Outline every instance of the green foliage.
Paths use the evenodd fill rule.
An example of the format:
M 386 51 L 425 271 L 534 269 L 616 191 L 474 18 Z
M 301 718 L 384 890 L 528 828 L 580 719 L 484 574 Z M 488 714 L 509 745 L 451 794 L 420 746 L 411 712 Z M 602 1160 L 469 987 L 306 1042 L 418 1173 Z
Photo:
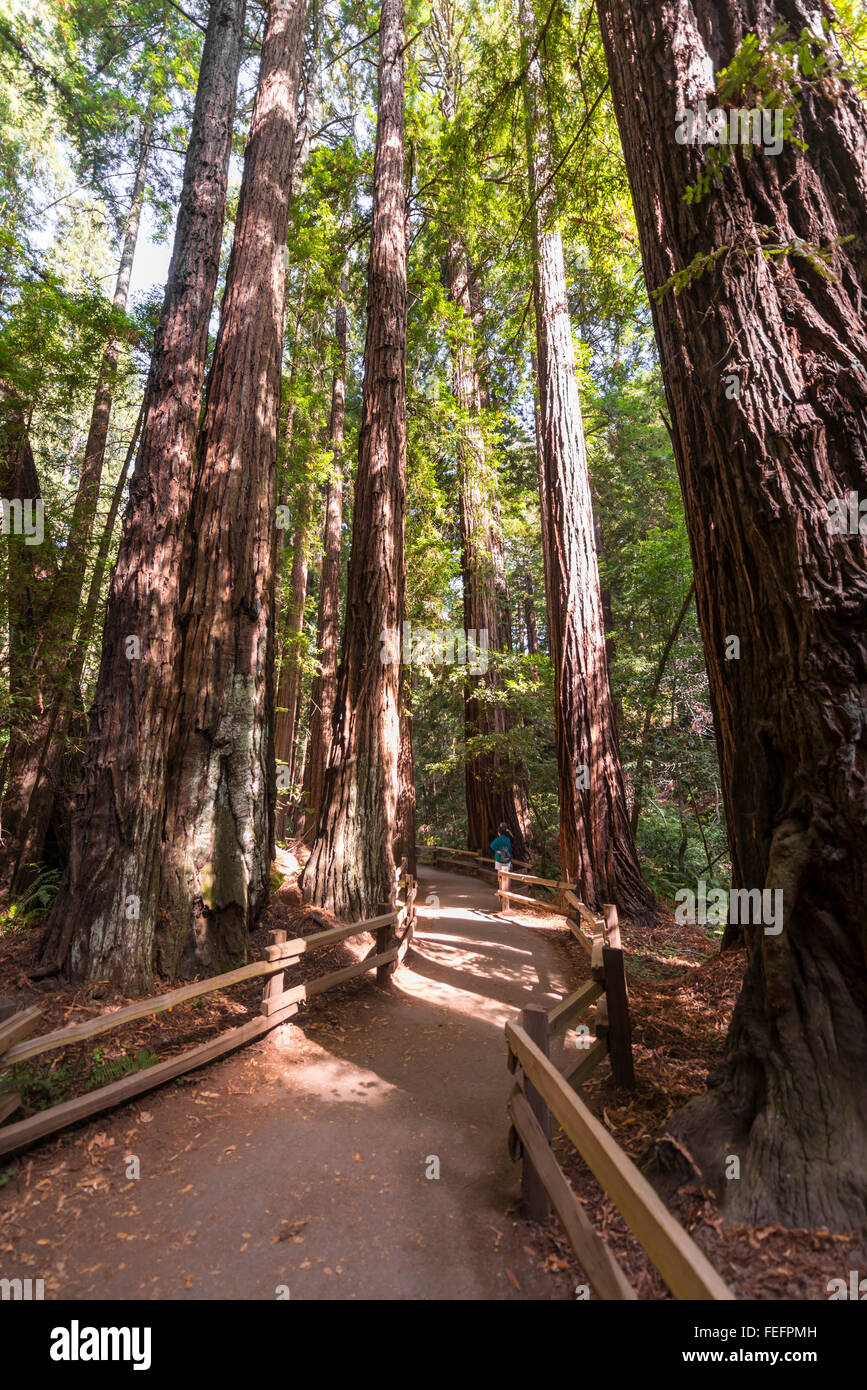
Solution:
M 4 1077 L 0 1077 L 0 1094 L 10 1091 L 20 1094 L 23 1108 L 30 1110 L 44 1110 L 67 1098 L 70 1092 L 78 1094 L 105 1086 L 126 1076 L 153 1066 L 160 1059 L 146 1048 L 133 1052 L 127 1049 L 112 1057 L 105 1046 L 95 1046 L 89 1058 L 73 1061 L 54 1058 L 45 1070 L 45 1063 L 25 1062 L 15 1064 Z
M 0 936 L 18 933 L 27 929 L 35 920 L 39 920 L 47 914 L 59 888 L 60 876 L 59 870 L 42 868 L 36 864 L 27 866 L 37 871 L 35 876 L 18 901 L 9 903 L 4 909 L 0 909 Z
M 91 1071 L 84 1085 L 84 1090 L 93 1090 L 109 1084 L 135 1072 L 147 1069 L 159 1061 L 157 1055 L 146 1049 L 140 1049 L 133 1054 L 126 1051 L 120 1056 L 109 1056 L 105 1048 L 96 1047 L 93 1051 Z

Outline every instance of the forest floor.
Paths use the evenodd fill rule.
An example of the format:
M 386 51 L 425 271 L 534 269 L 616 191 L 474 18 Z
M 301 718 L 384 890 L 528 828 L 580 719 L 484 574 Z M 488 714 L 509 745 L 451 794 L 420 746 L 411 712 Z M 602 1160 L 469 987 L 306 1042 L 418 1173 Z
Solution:
M 44 1278 L 49 1298 L 275 1298 L 280 1288 L 301 1299 L 571 1299 L 584 1278 L 555 1221 L 532 1228 L 518 1212 L 519 1169 L 507 1159 L 505 1106 L 511 1083 L 502 1026 L 532 999 L 549 1004 L 589 975 L 587 958 L 560 919 L 531 911 L 511 920 L 498 917 L 493 889 L 468 876 L 423 869 L 414 946 L 387 991 L 365 977 L 315 999 L 304 1012 L 257 1044 L 0 1165 L 0 1275 Z M 632 1096 L 616 1091 L 604 1065 L 581 1093 L 636 1163 L 644 1160 L 672 1110 L 699 1089 L 720 1053 L 744 961 L 736 954 L 716 955 L 714 941 L 698 928 L 677 926 L 665 914 L 653 931 L 625 928 L 638 1085 Z M 827 1280 L 867 1264 L 864 1237 L 723 1227 L 711 1194 L 686 1190 L 673 1207 L 739 1298 L 827 1298 Z M 128 1026 L 92 1045 L 51 1057 L 15 1081 L 30 1109 L 110 1078 L 112 1062 L 157 1052 L 162 1059 L 257 1011 L 261 984 Z M 589 1215 L 621 1261 L 641 1299 L 669 1297 L 657 1274 L 569 1143 L 555 1131 L 554 1147 Z M 2 943 L 0 994 L 31 1004 L 39 997 L 25 975 L 36 945 L 32 932 Z M 57 986 L 40 990 L 46 1029 L 123 1002 Z M 298 935 L 321 928 L 327 915 L 304 908 L 290 885 L 278 893 L 254 944 L 259 955 L 268 929 L 281 926 Z M 286 984 L 345 965 L 367 947 L 345 944 L 300 960 Z M 141 1178 L 127 1179 L 131 1155 L 139 1158 Z

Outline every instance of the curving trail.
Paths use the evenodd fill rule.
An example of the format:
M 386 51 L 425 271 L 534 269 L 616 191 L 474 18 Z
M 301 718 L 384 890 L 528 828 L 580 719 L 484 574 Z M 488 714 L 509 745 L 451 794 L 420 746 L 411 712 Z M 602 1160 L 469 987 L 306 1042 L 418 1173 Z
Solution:
M 532 999 L 549 1003 L 576 985 L 567 957 L 537 931 L 497 917 L 495 891 L 474 878 L 422 868 L 414 945 L 386 993 L 368 981 L 316 1001 L 298 1021 L 277 1030 L 267 1040 L 197 1074 L 190 1085 L 165 1089 L 90 1125 L 62 1150 L 40 1149 L 29 1172 L 26 1205 L 18 1212 L 21 1193 L 0 1192 L 0 1207 L 16 1203 L 0 1236 L 4 1274 L 46 1278 L 47 1297 L 273 1299 L 287 1285 L 291 1299 L 531 1299 L 568 1297 L 567 1280 L 544 1270 L 528 1246 L 528 1229 L 516 1214 L 520 1170 L 507 1158 L 505 1104 L 512 1083 L 505 1065 L 504 1023 Z M 141 1178 L 128 1182 L 124 1164 L 128 1153 L 140 1157 Z

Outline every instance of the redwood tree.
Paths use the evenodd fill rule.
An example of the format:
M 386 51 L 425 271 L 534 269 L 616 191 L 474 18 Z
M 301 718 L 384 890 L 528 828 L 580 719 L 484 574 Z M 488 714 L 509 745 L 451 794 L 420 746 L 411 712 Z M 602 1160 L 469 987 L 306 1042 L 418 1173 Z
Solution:
M 347 319 L 346 306 L 341 295 L 335 311 L 335 356 L 329 433 L 333 452 L 332 473 L 327 486 L 317 625 L 317 644 L 319 667 L 311 689 L 309 749 L 305 773 L 303 796 L 304 818 L 302 832 L 305 839 L 312 839 L 317 825 L 330 749 L 336 688 L 339 642 L 339 621 L 343 510 L 343 452 L 347 342 Z
M 51 918 L 44 953 L 49 964 L 62 964 L 69 950 L 68 971 L 78 978 L 118 980 L 128 988 L 144 987 L 150 979 L 163 846 L 163 821 L 170 727 L 169 708 L 177 691 L 178 605 L 182 593 L 180 571 L 192 483 L 196 433 L 220 251 L 245 10 L 244 0 L 214 0 L 209 14 L 168 281 L 147 384 L 141 442 L 108 601 L 101 659 L 82 776 L 73 817 L 69 864 Z
M 394 894 L 394 847 L 400 742 L 398 653 L 390 649 L 389 634 L 397 634 L 403 611 L 402 595 L 406 482 L 406 339 L 407 317 L 404 167 L 404 0 L 383 0 L 379 31 L 378 113 L 368 280 L 368 307 L 362 411 L 343 642 L 333 725 L 333 737 L 316 840 L 301 881 L 304 897 L 352 921 L 370 916 Z
M 464 621 L 466 632 L 485 633 L 489 651 L 496 654 L 509 650 L 511 638 L 502 536 L 496 493 L 496 477 L 485 434 L 484 414 L 490 403 L 479 361 L 476 337 L 479 315 L 474 309 L 469 261 L 460 237 L 451 237 L 445 264 L 448 294 L 462 315 L 451 349 L 453 392 L 462 415 L 458 443 L 458 476 Z M 509 726 L 507 711 L 497 695 L 500 687 L 495 655 L 486 672 L 467 676 L 464 698 L 465 733 L 468 745 L 465 778 L 468 848 L 486 855 L 501 822 L 509 826 L 515 859 L 527 857 L 526 814 L 515 766 L 504 746 Z M 498 744 L 489 749 L 484 746 L 492 735 Z
M 654 913 L 653 896 L 642 878 L 630 826 L 621 769 L 609 679 L 591 497 L 575 366 L 562 240 L 555 218 L 555 193 L 545 112 L 543 69 L 537 39 L 537 23 L 530 0 L 521 0 L 522 29 L 525 47 L 524 86 L 533 243 L 539 421 L 540 496 L 545 553 L 549 641 L 555 679 L 555 704 L 563 875 L 578 882 L 582 899 L 597 910 L 610 901 L 635 922 L 651 920 Z
M 307 0 L 270 0 L 263 40 L 259 80 L 251 123 L 219 329 L 197 449 L 195 478 L 182 570 L 184 590 L 180 615 L 183 637 L 173 718 L 174 731 L 164 830 L 159 963 L 167 973 L 222 970 L 245 959 L 248 933 L 267 900 L 274 847 L 275 777 L 273 735 L 273 690 L 277 456 L 285 298 L 285 253 Z
M 654 313 L 695 571 L 696 597 L 715 717 L 735 889 L 783 892 L 782 931 L 747 925 L 748 967 L 722 1063 L 709 1093 L 690 1102 L 669 1127 L 681 1147 L 724 1193 L 726 1211 L 736 1220 L 834 1228 L 862 1225 L 867 1201 L 867 1111 L 863 1079 L 867 1060 L 867 725 L 867 541 L 857 528 L 842 536 L 828 526 L 831 502 L 867 491 L 867 339 L 863 328 L 867 280 L 867 111 L 840 67 L 833 40 L 811 43 L 819 69 L 792 94 L 796 137 L 775 156 L 732 148 L 699 203 L 683 195 L 706 169 L 707 150 L 676 140 L 680 112 L 718 105 L 713 73 L 730 64 L 750 31 L 764 44 L 776 24 L 788 40 L 816 33 L 815 8 L 804 0 L 712 0 L 697 9 L 674 0 L 598 0 L 610 78 L 632 188 L 648 288 L 656 291 L 699 258 L 714 257 L 701 277 L 687 273 L 680 294 L 664 293 Z M 726 1181 L 726 1154 L 740 1157 L 739 1180 Z M 732 106 L 755 106 L 740 88 L 731 94 Z M 766 257 L 763 246 L 791 249 Z
M 39 617 L 26 657 L 28 705 L 24 718 L 12 728 L 5 763 L 6 775 L 2 808 L 3 838 L 0 847 L 0 884 L 13 895 L 23 889 L 42 857 L 56 799 L 63 791 L 69 725 L 81 698 L 78 691 L 81 669 L 69 670 L 66 659 L 75 632 L 104 466 L 121 342 L 116 336 L 108 343 L 102 358 L 66 542 L 58 569 L 38 599 Z M 138 237 L 154 130 L 154 98 L 142 118 L 132 191 L 121 243 L 121 253 L 112 301 L 115 309 L 125 311 Z M 35 498 L 36 491 L 22 495 Z
M 274 742 L 275 758 L 279 769 L 286 774 L 286 798 L 277 804 L 275 820 L 275 837 L 282 840 L 286 834 L 287 800 L 296 775 L 296 733 L 301 693 L 301 646 L 308 581 L 309 553 L 314 497 L 314 484 L 312 478 L 304 477 L 299 484 L 292 544 L 292 561 L 289 589 L 289 599 L 281 618 L 283 652 L 277 688 L 274 722 Z

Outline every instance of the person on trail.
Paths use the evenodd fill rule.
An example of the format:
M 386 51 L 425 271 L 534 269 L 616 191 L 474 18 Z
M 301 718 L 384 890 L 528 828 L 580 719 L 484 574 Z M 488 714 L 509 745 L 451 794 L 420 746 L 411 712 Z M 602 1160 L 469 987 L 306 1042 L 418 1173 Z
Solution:
M 491 842 L 490 847 L 494 854 L 495 862 L 507 869 L 511 867 L 512 853 L 512 842 L 508 825 L 504 822 L 499 824 L 497 837 Z

